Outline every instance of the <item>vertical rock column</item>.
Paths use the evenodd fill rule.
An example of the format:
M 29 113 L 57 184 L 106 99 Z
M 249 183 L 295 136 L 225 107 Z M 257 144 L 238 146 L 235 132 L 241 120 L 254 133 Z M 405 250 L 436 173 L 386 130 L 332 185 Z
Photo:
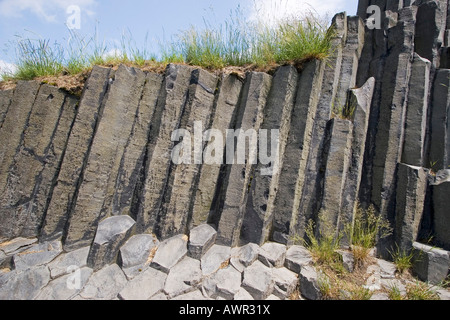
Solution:
M 364 43 L 364 34 L 365 36 L 363 20 L 358 16 L 347 17 L 347 29 L 348 31 L 345 45 L 343 49 L 341 69 L 338 86 L 334 103 L 334 107 L 335 111 L 345 107 L 348 90 L 355 87 L 356 83 L 356 77 L 358 69 L 358 64 L 362 51 Z
M 0 129 L 0 141 L 2 142 L 0 145 L 0 196 L 4 192 L 10 169 L 13 164 L 13 160 L 21 141 L 23 132 L 26 128 L 29 117 L 40 86 L 39 82 L 35 81 L 18 81 L 11 103 L 14 107 L 9 110 L 4 120 L 3 125 Z
M 215 98 L 215 93 L 218 81 L 217 77 L 203 70 L 198 69 L 192 72 L 191 83 L 189 89 L 189 96 L 181 122 L 180 128 L 186 130 L 190 133 L 188 137 L 186 135 L 183 139 L 190 139 L 191 150 L 183 150 L 183 152 L 189 152 L 190 163 L 182 163 L 180 164 L 170 163 L 171 168 L 166 189 L 164 191 L 160 223 L 157 234 L 163 239 L 165 239 L 180 233 L 186 234 L 187 232 L 189 214 L 192 209 L 194 191 L 197 186 L 201 165 L 204 160 L 203 155 L 204 146 L 203 139 L 203 132 L 209 125 Z
M 152 126 L 157 127 L 159 119 L 154 119 L 160 115 L 157 112 L 157 101 L 161 89 L 163 78 L 161 75 L 150 73 L 146 75 L 146 81 L 141 99 L 137 110 L 136 117 L 121 160 L 117 178 L 114 184 L 110 185 L 112 189 L 108 190 L 108 194 L 113 194 L 110 204 L 105 202 L 104 206 L 108 205 L 107 209 L 111 215 L 132 215 L 135 219 L 135 214 L 132 209 L 136 187 L 142 174 L 142 170 L 145 158 L 147 144 L 149 139 L 149 133 Z
M 446 250 L 450 250 L 450 213 L 449 209 L 450 205 L 450 178 L 448 175 L 446 179 L 440 181 L 432 186 L 434 218 L 433 224 L 434 226 L 435 243 Z
M 372 101 L 375 85 L 375 78 L 371 77 L 361 88 L 351 90 L 347 104 L 347 109 L 353 111 L 352 121 L 353 123 L 353 133 L 349 168 L 342 197 L 342 202 L 340 222 L 340 231 L 347 225 L 353 223 L 353 215 L 358 198 L 362 175 L 363 168 L 365 147 L 369 122 L 370 112 L 370 108 Z M 348 241 L 349 239 L 344 240 Z
M 429 160 L 430 158 L 430 165 L 435 172 L 441 169 L 449 169 L 450 161 L 450 69 L 438 69 L 436 75 L 434 85 L 432 100 L 431 121 L 431 142 Z
M 107 68 L 94 67 L 86 83 L 78 108 L 76 117 L 70 133 L 61 166 L 46 213 L 45 220 L 41 230 L 40 239 L 43 241 L 49 241 L 61 238 L 65 229 L 70 214 L 73 208 L 73 203 L 78 191 L 79 183 L 81 182 L 86 162 L 95 132 L 98 119 L 102 111 L 103 100 L 107 92 L 111 70 Z
M 225 134 L 227 129 L 232 129 L 238 110 L 239 99 L 241 90 L 243 85 L 241 80 L 233 75 L 227 75 L 222 78 L 220 87 L 214 112 L 214 117 L 212 122 L 211 129 L 216 130 L 222 134 L 222 152 L 225 151 Z M 198 184 L 195 192 L 192 212 L 191 225 L 195 227 L 207 222 L 213 203 L 216 188 L 220 183 L 219 178 L 221 168 L 226 166 L 223 162 L 217 163 L 206 163 L 204 162 L 202 166 Z M 208 137 L 206 137 L 208 142 L 205 151 L 209 150 L 208 146 L 214 147 L 218 143 L 214 140 L 220 138 L 212 134 Z M 214 148 L 214 152 L 220 152 Z
M 218 230 L 217 243 L 230 246 L 234 246 L 239 244 L 240 234 L 243 218 L 249 184 L 254 174 L 253 170 L 254 164 L 251 163 L 249 145 L 251 144 L 245 141 L 253 139 L 251 134 L 247 140 L 245 133 L 257 133 L 261 125 L 263 118 L 263 113 L 272 82 L 272 77 L 265 73 L 253 72 L 247 74 L 246 81 L 244 86 L 241 100 L 240 111 L 236 126 L 236 132 L 242 131 L 237 142 L 245 145 L 245 163 L 237 163 L 244 155 L 238 153 L 239 148 L 235 148 L 233 157 L 234 159 L 234 164 L 228 163 L 227 183 L 222 188 L 218 206 L 215 210 L 219 211 L 220 216 L 218 224 Z M 227 153 L 232 151 L 227 147 Z M 229 154 L 227 158 L 232 157 Z
M 353 127 L 352 123 L 348 120 L 333 118 L 329 124 L 329 140 L 324 151 L 326 155 L 324 166 L 324 173 L 321 205 L 319 213 L 318 227 L 322 235 L 329 235 L 337 232 L 340 220 L 343 190 L 345 190 L 345 186 L 349 164 L 352 142 L 352 135 Z
M 398 170 L 398 178 L 396 200 L 396 211 L 394 235 L 396 243 L 400 249 L 409 252 L 412 248 L 413 243 L 417 240 L 417 237 L 424 207 L 425 197 L 427 186 L 427 174 L 423 168 L 415 166 L 406 165 L 401 163 Z
M 47 85 L 41 85 L 35 100 L 19 145 L 16 153 L 12 158 L 13 163 L 8 172 L 7 184 L 1 196 L 0 218 L 2 227 L 8 230 L 14 236 L 37 237 L 43 219 L 47 201 L 51 191 L 54 177 L 57 172 L 75 114 L 76 100 L 67 96 L 55 87 Z
M 114 82 L 111 86 L 97 131 L 94 138 L 84 174 L 83 179 L 79 188 L 78 195 L 69 223 L 64 241 L 65 249 L 71 251 L 90 244 L 94 237 L 98 222 L 108 215 L 108 203 L 112 197 L 111 191 L 117 179 L 121 161 L 128 139 L 130 135 L 145 82 L 145 74 L 139 70 L 121 65 L 115 74 Z
M 333 19 L 333 24 L 336 29 L 336 36 L 332 41 L 332 55 L 326 63 L 320 97 L 314 122 L 308 157 L 307 165 L 304 172 L 305 176 L 299 209 L 297 214 L 296 223 L 293 227 L 297 235 L 303 237 L 306 224 L 311 218 L 315 218 L 320 205 L 318 198 L 320 190 L 320 185 L 323 173 L 321 173 L 323 149 L 326 135 L 326 126 L 331 117 L 334 99 L 335 99 L 340 76 L 343 46 L 346 40 L 347 32 L 347 17 L 345 13 L 339 13 Z
M 415 12 L 412 6 L 399 11 L 399 23 L 394 27 L 388 30 L 388 55 L 385 62 L 386 68 L 383 75 L 382 82 L 378 129 L 375 142 L 375 151 L 373 160 L 372 201 L 379 209 L 383 216 L 393 222 L 395 213 L 394 209 L 397 165 L 400 161 L 403 142 L 407 98 L 408 92 L 412 58 Z
M 402 161 L 403 163 L 421 167 L 424 166 L 424 152 L 425 138 L 427 122 L 428 104 L 429 80 L 431 63 L 427 60 L 422 58 L 417 54 L 415 54 L 411 68 L 411 73 L 406 111 L 406 115 Z
M 11 101 L 13 96 L 14 90 L 10 89 L 12 90 L 4 90 L 0 91 L 0 130 L 3 125 L 4 120 L 6 116 L 8 110 L 11 104 Z
M 323 80 L 323 76 L 325 63 L 315 60 L 308 63 L 304 68 L 299 76 L 295 103 L 292 111 L 289 132 L 283 157 L 279 180 L 278 191 L 275 196 L 274 203 L 275 210 L 274 210 L 270 228 L 265 228 L 265 232 L 271 231 L 271 239 L 280 243 L 287 244 L 289 240 L 289 236 L 291 231 L 291 227 L 296 225 L 297 212 L 300 204 L 301 192 L 304 185 L 304 172 L 307 162 L 309 153 L 313 127 Z M 294 235 L 296 230 L 292 230 Z
M 267 101 L 263 123 L 261 129 L 267 131 L 267 141 L 263 141 L 260 133 L 259 138 L 259 145 L 260 157 L 254 173 L 250 188 L 241 231 L 241 244 L 252 243 L 264 244 L 267 239 L 268 230 L 272 220 L 274 211 L 278 209 L 274 205 L 274 199 L 277 193 L 279 182 L 286 183 L 279 180 L 280 172 L 283 165 L 282 160 L 288 136 L 292 111 L 297 87 L 298 73 L 294 67 L 290 66 L 279 67 L 273 78 L 272 85 Z M 261 143 L 265 143 L 266 151 L 266 155 L 273 160 L 269 163 L 263 163 L 261 157 Z M 275 134 L 272 130 L 278 130 L 279 137 L 276 140 L 276 145 L 272 143 L 273 139 L 272 135 Z
M 164 191 L 166 187 L 171 160 L 171 154 L 174 144 L 171 140 L 172 134 L 175 130 L 179 128 L 181 119 L 188 97 L 192 68 L 187 66 L 170 64 L 167 68 L 158 101 L 157 108 L 157 114 L 161 114 L 159 118 L 155 114 L 155 119 L 159 124 L 159 130 L 155 130 L 151 129 L 150 139 L 147 149 L 147 163 L 145 164 L 144 177 L 141 188 L 137 195 L 140 199 L 136 209 L 137 223 L 137 233 L 154 232 L 160 222 L 161 217 L 159 213 L 163 198 Z

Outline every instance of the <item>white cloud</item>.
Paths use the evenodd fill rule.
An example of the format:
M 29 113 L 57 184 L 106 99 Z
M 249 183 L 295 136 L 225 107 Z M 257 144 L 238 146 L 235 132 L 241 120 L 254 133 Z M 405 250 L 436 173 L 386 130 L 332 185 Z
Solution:
M 93 14 L 92 7 L 96 4 L 96 0 L 0 0 L 0 15 L 6 17 L 21 17 L 24 11 L 28 11 L 42 19 L 48 22 L 62 21 L 66 19 L 65 10 L 72 5 L 77 5 L 89 15 Z M 57 17 L 62 14 L 62 19 Z
M 2 79 L 2 75 L 5 74 L 11 74 L 15 72 L 17 67 L 15 66 L 17 65 L 12 64 L 2 60 L 0 60 L 0 82 Z
M 251 7 L 250 19 L 255 20 L 262 20 L 267 23 L 272 24 L 280 19 L 287 18 L 294 16 L 303 16 L 310 12 L 317 14 L 323 17 L 332 18 L 337 12 L 342 12 L 344 7 L 348 4 L 349 0 L 260 0 L 256 1 L 254 0 Z

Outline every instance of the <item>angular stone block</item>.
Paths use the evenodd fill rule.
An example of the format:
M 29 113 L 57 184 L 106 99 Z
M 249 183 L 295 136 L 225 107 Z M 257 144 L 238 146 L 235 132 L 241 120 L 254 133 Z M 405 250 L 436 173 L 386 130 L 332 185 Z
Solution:
M 243 277 L 242 288 L 249 292 L 255 300 L 263 300 L 272 294 L 274 286 L 274 282 L 272 274 L 272 270 L 263 264 L 259 261 L 256 261 L 244 271 Z
M 228 300 L 233 300 L 235 296 L 239 291 L 241 287 L 241 273 L 231 266 L 227 266 L 229 267 L 221 269 L 205 281 L 205 286 L 204 288 L 208 295 L 210 297 L 215 299 L 219 297 Z
M 35 300 L 50 300 L 54 301 L 69 300 L 73 298 L 78 294 L 88 281 L 93 272 L 92 268 L 83 267 L 78 270 L 77 278 L 74 282 L 74 275 L 69 274 L 58 278 L 54 280 L 49 282 L 47 286 L 42 289 L 38 295 Z M 70 286 L 67 284 L 72 284 Z
M 12 271 L 7 275 L 7 279 L 0 278 L 0 300 L 32 300 L 36 298 L 41 291 L 50 281 L 50 273 L 46 265 L 37 267 L 22 271 Z
M 279 298 L 283 300 L 288 298 L 293 293 L 296 288 L 298 284 L 298 275 L 284 267 L 282 268 L 275 268 L 272 270 L 274 281 L 274 290 L 273 294 Z
M 413 242 L 417 240 L 419 229 L 423 214 L 425 199 L 428 183 L 427 174 L 423 168 L 402 164 L 399 164 L 397 176 L 398 176 L 397 188 L 395 228 L 395 240 L 400 249 L 408 252 L 412 247 Z
M 150 266 L 167 274 L 169 273 L 170 269 L 174 266 L 187 255 L 187 237 L 183 235 L 178 235 L 161 242 L 159 246 L 155 256 L 152 261 Z
M 268 267 L 281 267 L 284 265 L 286 254 L 286 246 L 278 243 L 266 243 L 259 249 L 258 258 L 262 263 Z
M 441 249 L 435 248 L 414 241 L 413 246 L 414 257 L 413 266 L 413 272 L 418 276 L 420 280 L 427 282 L 435 286 L 445 280 L 448 274 L 450 266 L 450 259 L 449 252 Z
M 164 292 L 168 295 L 169 299 L 195 290 L 195 286 L 199 284 L 201 280 L 202 276 L 202 272 L 200 266 L 200 261 L 189 257 L 186 257 L 178 263 L 173 267 L 170 270 L 164 285 Z
M 163 290 L 165 282 L 167 278 L 167 274 L 152 268 L 150 268 L 145 271 L 136 277 L 132 280 L 128 282 L 118 294 L 119 299 L 124 300 L 147 300 L 158 293 Z
M 193 258 L 200 260 L 204 254 L 208 251 L 215 242 L 217 234 L 216 230 L 210 225 L 205 224 L 194 228 L 190 232 L 188 244 L 188 255 Z
M 127 285 L 127 281 L 125 275 L 117 264 L 112 264 L 92 274 L 87 283 L 82 290 L 80 294 L 80 298 L 91 300 L 111 300 L 115 299 L 121 290 Z
M 258 259 L 259 251 L 259 246 L 252 243 L 247 244 L 241 247 L 236 247 L 232 249 L 230 262 L 238 271 L 242 272 L 245 268 L 249 266 Z
M 306 266 L 302 268 L 302 269 L 299 275 L 299 282 L 300 280 L 299 286 L 302 296 L 309 300 L 319 300 L 323 297 L 320 289 L 319 280 L 320 275 L 313 266 Z
M 231 253 L 231 249 L 226 246 L 217 245 L 213 245 L 204 255 L 201 259 L 201 266 L 203 275 L 206 276 L 210 275 L 220 269 L 223 265 L 225 263 L 230 259 Z
M 17 254 L 13 258 L 13 262 L 16 270 L 24 270 L 35 267 L 48 264 L 59 255 L 62 251 L 62 245 L 60 241 L 55 241 L 51 242 L 47 242 L 38 244 L 32 246 L 28 249 Z
M 19 237 L 20 238 L 15 238 L 9 241 L 4 242 L 0 244 L 0 250 L 4 252 L 7 255 L 13 255 L 20 252 L 25 250 L 30 246 L 34 244 L 39 240 L 35 238 L 30 239 Z
M 287 250 L 286 254 L 285 263 L 285 267 L 290 270 L 297 274 L 301 272 L 301 269 L 305 266 L 310 265 L 313 261 L 311 253 L 304 247 L 297 245 L 293 245 Z
M 90 249 L 90 247 L 86 247 L 71 252 L 62 254 L 48 264 L 52 279 L 62 276 L 72 272 L 74 267 L 83 268 L 87 266 L 87 260 Z
M 144 234 L 132 236 L 120 249 L 119 254 L 119 264 L 129 279 L 135 276 L 146 266 L 150 264 L 150 257 L 156 250 L 160 242 L 152 235 Z
M 95 237 L 88 256 L 87 265 L 96 271 L 109 264 L 117 262 L 117 257 L 121 247 L 132 233 L 136 222 L 130 216 L 115 216 L 105 219 L 99 223 Z

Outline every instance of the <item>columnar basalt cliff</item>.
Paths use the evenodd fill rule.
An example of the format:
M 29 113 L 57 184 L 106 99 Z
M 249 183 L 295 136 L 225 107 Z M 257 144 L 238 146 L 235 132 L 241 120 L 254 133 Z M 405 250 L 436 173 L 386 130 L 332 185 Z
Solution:
M 299 70 L 291 66 L 281 66 L 272 74 L 249 71 L 243 79 L 233 74 L 216 75 L 191 66 L 169 64 L 163 76 L 122 65 L 116 70 L 94 66 L 80 99 L 51 86 L 35 81 L 19 81 L 15 89 L 0 91 L 0 238 L 37 237 L 41 242 L 60 240 L 66 253 L 91 245 L 89 260 L 93 269 L 118 260 L 118 249 L 133 235 L 151 234 L 161 241 L 190 232 L 195 227 L 208 224 L 216 230 L 215 244 L 234 247 L 254 243 L 261 245 L 269 241 L 289 245 L 294 237 L 304 237 L 308 221 L 312 219 L 319 229 L 324 228 L 318 213 L 338 231 L 351 222 L 357 202 L 366 207 L 371 204 L 389 221 L 394 231 L 392 236 L 379 242 L 380 255 L 397 245 L 404 250 L 411 250 L 416 242 L 433 235 L 433 244 L 450 251 L 450 19 L 450 7 L 447 0 L 417 1 L 360 0 L 357 17 L 339 13 L 332 20 L 336 30 L 331 55 L 326 61 L 310 60 Z M 205 152 L 222 154 L 224 159 L 239 157 L 236 145 L 232 150 L 226 143 L 228 130 L 279 130 L 278 170 L 269 175 L 262 173 L 275 164 L 254 163 L 246 152 L 244 162 L 236 164 L 204 163 L 197 156 Z M 127 216 L 127 220 L 109 227 L 128 229 L 107 248 L 102 247 L 102 241 L 94 241 L 100 223 L 115 216 Z M 178 128 L 190 131 L 193 154 L 190 164 L 173 162 L 172 155 L 188 137 L 173 137 Z M 368 9 L 373 4 L 381 9 L 381 29 L 368 27 Z M 212 150 L 213 133 L 206 133 L 210 128 L 224 133 L 222 150 Z

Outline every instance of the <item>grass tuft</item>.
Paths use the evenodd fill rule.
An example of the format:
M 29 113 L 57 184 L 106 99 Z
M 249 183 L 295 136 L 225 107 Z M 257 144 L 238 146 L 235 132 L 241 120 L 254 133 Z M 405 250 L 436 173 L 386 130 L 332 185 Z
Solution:
M 130 31 L 122 33 L 119 48 L 113 47 L 98 39 L 96 29 L 93 36 L 83 36 L 69 30 L 69 37 L 65 45 L 48 40 L 20 37 L 11 46 L 15 48 L 17 71 L 12 74 L 4 75 L 4 80 L 29 80 L 47 76 L 74 75 L 82 73 L 96 65 L 107 66 L 115 66 L 125 64 L 142 68 L 169 63 L 187 64 L 215 71 L 230 67 L 242 67 L 262 71 L 270 71 L 280 65 L 291 64 L 299 67 L 306 61 L 313 59 L 326 59 L 332 50 L 331 41 L 334 36 L 334 27 L 328 27 L 326 22 L 316 15 L 310 13 L 304 17 L 289 18 L 272 24 L 262 19 L 254 21 L 248 19 L 240 8 L 237 8 L 222 25 L 214 26 L 205 20 L 203 28 L 192 27 L 179 33 L 169 44 L 160 44 L 160 55 L 152 54 L 147 48 L 147 34 L 143 47 L 138 47 Z

